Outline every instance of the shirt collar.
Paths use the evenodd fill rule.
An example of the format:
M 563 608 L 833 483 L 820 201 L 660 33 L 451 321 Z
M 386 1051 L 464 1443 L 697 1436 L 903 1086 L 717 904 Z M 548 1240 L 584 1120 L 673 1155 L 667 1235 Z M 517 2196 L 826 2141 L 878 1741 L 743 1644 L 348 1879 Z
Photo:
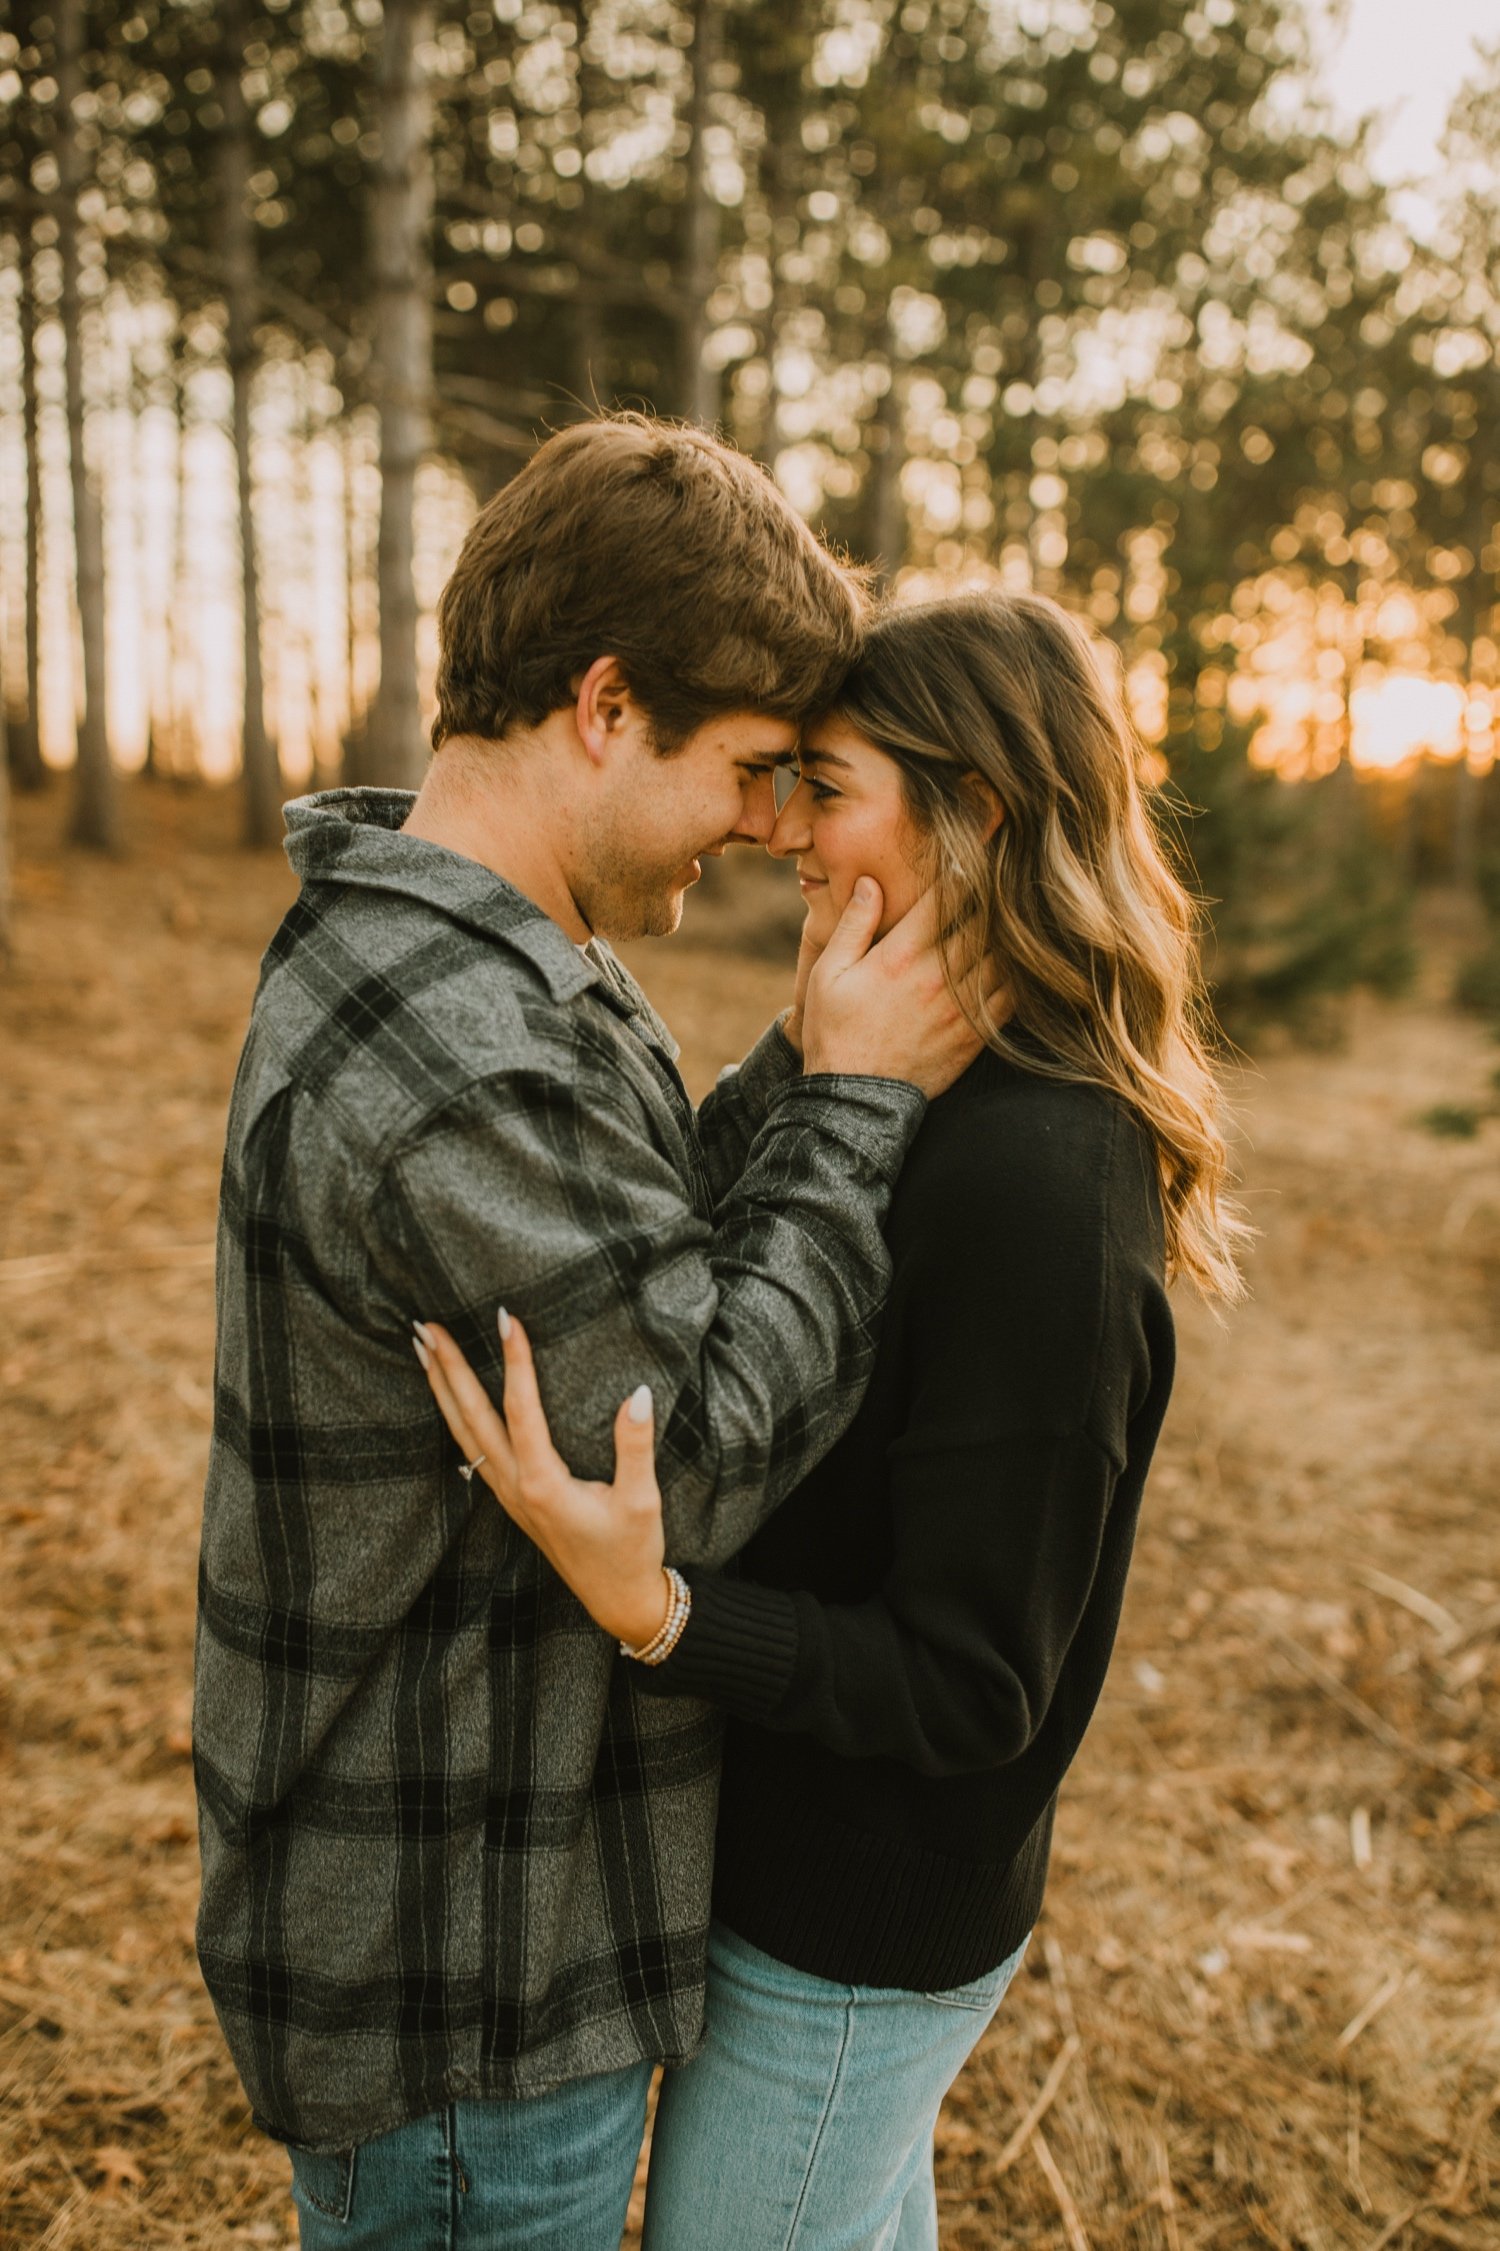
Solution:
M 288 832 L 284 849 L 301 882 L 333 882 L 418 899 L 487 938 L 502 942 L 531 962 L 544 978 L 554 1000 L 562 1002 L 603 981 L 600 970 L 539 907 L 488 868 L 434 843 L 400 832 L 415 800 L 413 792 L 360 787 L 325 791 L 297 798 L 284 807 Z

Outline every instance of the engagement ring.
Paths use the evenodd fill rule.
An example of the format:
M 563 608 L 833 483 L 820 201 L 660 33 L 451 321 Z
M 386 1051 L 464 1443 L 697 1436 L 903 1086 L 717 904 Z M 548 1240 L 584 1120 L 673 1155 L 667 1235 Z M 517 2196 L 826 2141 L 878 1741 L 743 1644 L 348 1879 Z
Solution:
M 459 1474 L 467 1482 L 471 1481 L 477 1469 L 483 1465 L 487 1458 L 483 1453 L 471 1461 L 467 1461 L 460 1467 Z

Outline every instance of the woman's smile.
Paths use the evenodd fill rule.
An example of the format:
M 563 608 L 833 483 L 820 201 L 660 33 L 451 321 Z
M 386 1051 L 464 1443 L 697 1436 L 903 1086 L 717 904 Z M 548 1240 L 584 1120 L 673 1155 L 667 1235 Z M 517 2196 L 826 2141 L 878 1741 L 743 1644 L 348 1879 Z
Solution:
M 808 930 L 815 942 L 826 943 L 849 904 L 858 878 L 870 875 L 880 884 L 885 906 L 879 934 L 885 934 L 914 904 L 922 888 L 922 843 L 909 817 L 900 771 L 894 760 L 836 715 L 819 720 L 806 731 L 798 748 L 796 784 L 782 805 L 768 845 L 773 858 L 795 860 L 800 893 L 809 912 Z

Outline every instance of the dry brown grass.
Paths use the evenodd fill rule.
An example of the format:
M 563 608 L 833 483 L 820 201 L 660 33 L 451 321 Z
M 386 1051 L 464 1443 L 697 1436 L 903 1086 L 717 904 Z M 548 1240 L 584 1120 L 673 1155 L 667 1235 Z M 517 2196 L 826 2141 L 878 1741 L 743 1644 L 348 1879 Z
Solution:
M 939 2140 L 947 2251 L 1090 2244 L 1097 2251 L 1393 2251 L 1500 2244 L 1500 1828 L 1493 1696 L 1500 1679 L 1496 1302 L 1500 1124 L 1470 1142 L 1433 1141 L 1409 1120 L 1435 1101 L 1481 1102 L 1494 1056 L 1476 1030 L 1434 1006 L 1357 1013 L 1345 1052 L 1277 1057 L 1246 1088 L 1252 1198 L 1263 1233 L 1253 1303 L 1225 1332 L 1185 1307 L 1182 1373 L 1106 1703 L 1065 1797 L 1046 1917 L 1023 1978 L 951 2100 Z M 0 2244 L 112 2251 L 288 2242 L 293 2232 L 282 2156 L 252 2133 L 191 1958 L 195 1870 L 187 1724 L 198 1496 L 209 1412 L 212 1223 L 221 1118 L 259 950 L 290 890 L 281 862 L 237 855 L 224 800 L 132 792 L 133 856 L 103 864 L 58 851 L 59 804 L 22 805 L 19 956 L 0 987 L 0 1398 L 7 1627 L 0 1662 L 5 1887 L 0 1902 Z M 695 1084 L 758 1029 L 781 991 L 775 961 L 734 951 L 734 916 L 705 899 L 700 931 L 637 961 L 682 1035 Z

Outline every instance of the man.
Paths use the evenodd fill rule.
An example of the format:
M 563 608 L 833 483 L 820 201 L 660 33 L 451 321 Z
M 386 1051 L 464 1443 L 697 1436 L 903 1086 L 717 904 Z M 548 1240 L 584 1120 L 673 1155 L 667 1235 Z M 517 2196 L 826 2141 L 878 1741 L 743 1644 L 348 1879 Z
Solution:
M 653 2064 L 686 2056 L 699 2040 L 719 1734 L 706 1706 L 638 1696 L 616 1651 L 497 1508 L 474 1498 L 409 1346 L 414 1316 L 439 1318 L 494 1378 L 500 1301 L 524 1315 L 561 1444 L 584 1474 L 609 1473 L 618 1402 L 643 1381 L 652 1387 L 673 1556 L 716 1563 L 732 1553 L 841 1432 L 861 1395 L 888 1271 L 880 1224 L 923 1106 L 975 1053 L 932 953 L 901 931 L 871 949 L 880 896 L 853 909 L 808 985 L 801 1059 L 775 1029 L 694 1119 L 665 1029 L 602 939 L 672 930 L 702 855 L 770 833 L 774 767 L 841 679 L 857 644 L 862 596 L 757 469 L 708 437 L 631 419 L 580 426 L 553 438 L 473 526 L 441 604 L 437 755 L 420 794 L 340 792 L 292 806 L 290 852 L 304 888 L 269 949 L 231 1105 L 220 1228 L 216 1409 L 201 1564 L 195 1743 L 204 1874 L 199 1959 L 259 2124 L 290 2144 L 305 2245 L 616 2248 Z

